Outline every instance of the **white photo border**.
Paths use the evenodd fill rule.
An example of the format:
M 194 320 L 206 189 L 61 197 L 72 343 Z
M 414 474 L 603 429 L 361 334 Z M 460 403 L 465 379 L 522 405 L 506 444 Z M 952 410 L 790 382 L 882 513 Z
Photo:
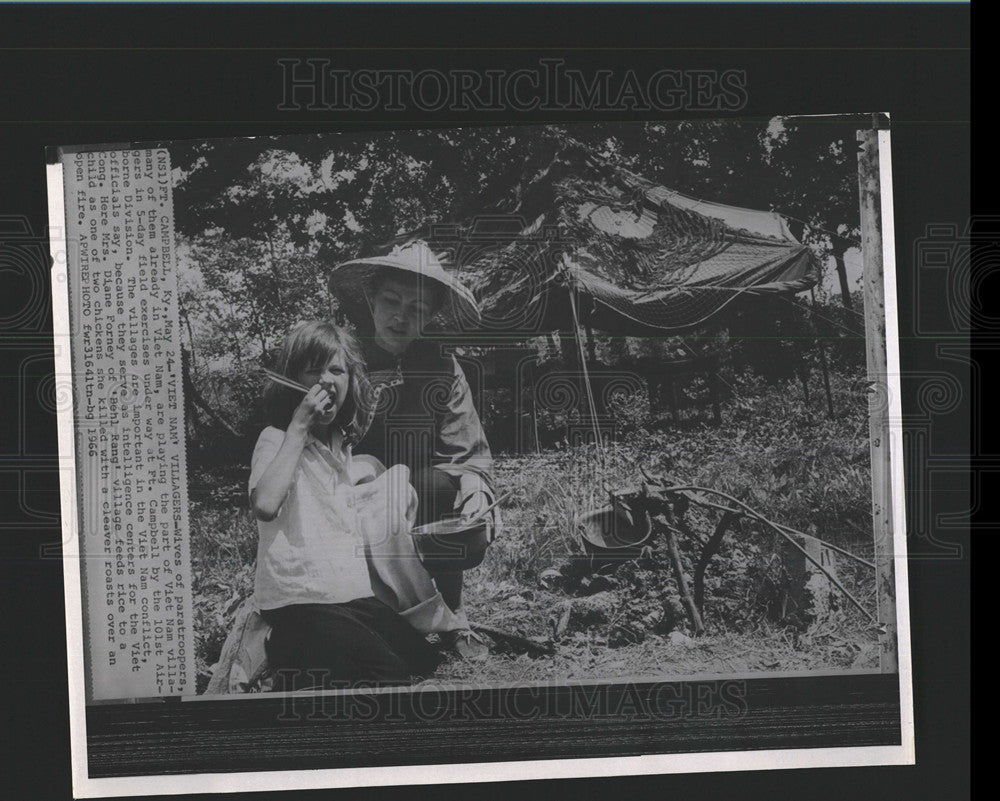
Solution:
M 505 781 L 647 774 L 914 764 L 915 759 L 912 672 L 910 648 L 899 349 L 895 267 L 890 131 L 878 131 L 887 354 L 892 496 L 901 745 L 662 754 L 592 758 L 569 758 L 451 764 L 399 765 L 395 766 L 91 778 L 88 771 L 86 683 L 76 469 L 60 470 L 70 728 L 74 797 L 86 797 L 307 789 L 392 785 Z M 46 165 L 52 265 L 54 351 L 56 374 L 71 374 L 68 264 L 62 163 Z M 60 463 L 75 467 L 74 408 L 71 404 L 58 408 L 57 423 Z

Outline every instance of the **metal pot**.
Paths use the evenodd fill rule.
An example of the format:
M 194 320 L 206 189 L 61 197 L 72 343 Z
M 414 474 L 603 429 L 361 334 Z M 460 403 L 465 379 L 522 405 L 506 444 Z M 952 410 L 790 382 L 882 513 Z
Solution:
M 652 534 L 651 520 L 648 512 L 628 509 L 624 505 L 616 504 L 614 506 L 587 512 L 578 517 L 577 526 L 585 551 L 592 559 L 610 563 L 617 561 L 628 561 L 637 557 L 644 546 L 650 541 Z
M 461 519 L 445 519 L 414 528 L 411 532 L 417 552 L 423 564 L 431 570 L 441 572 L 453 572 L 467 570 L 478 566 L 484 559 L 486 550 L 491 540 L 491 524 L 488 518 L 471 524 Z

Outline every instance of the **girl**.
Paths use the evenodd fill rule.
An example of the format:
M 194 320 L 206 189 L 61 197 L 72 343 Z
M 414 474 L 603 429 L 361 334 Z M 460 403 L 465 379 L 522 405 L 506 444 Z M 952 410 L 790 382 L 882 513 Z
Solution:
M 398 611 L 420 605 L 425 631 L 453 627 L 456 623 L 428 613 L 428 607 L 444 607 L 428 576 L 418 576 L 401 592 L 379 580 L 379 571 L 371 561 L 372 548 L 364 533 L 372 523 L 358 518 L 359 497 L 381 499 L 382 552 L 387 531 L 407 522 L 386 513 L 384 506 L 402 498 L 412 518 L 416 505 L 404 493 L 414 494 L 403 473 L 394 497 L 371 492 L 378 478 L 371 462 L 352 458 L 351 446 L 363 432 L 361 390 L 364 381 L 362 361 L 354 338 L 331 323 L 316 321 L 297 324 L 286 338 L 276 370 L 310 388 L 303 398 L 301 392 L 272 383 L 265 392 L 265 409 L 269 425 L 260 435 L 253 456 L 249 486 L 252 508 L 258 521 L 259 539 L 255 586 L 255 602 L 272 630 L 267 646 L 268 661 L 279 670 L 285 689 L 342 686 L 351 682 L 405 683 L 414 675 L 425 675 L 434 669 L 438 656 L 424 638 Z M 420 570 L 417 559 L 410 559 L 395 572 Z

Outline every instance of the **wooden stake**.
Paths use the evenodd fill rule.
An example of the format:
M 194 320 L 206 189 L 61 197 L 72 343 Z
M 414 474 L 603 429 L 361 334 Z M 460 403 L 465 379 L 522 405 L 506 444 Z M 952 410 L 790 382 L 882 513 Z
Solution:
M 863 267 L 864 304 L 868 377 L 881 391 L 878 396 L 885 398 L 888 378 L 886 346 L 884 277 L 883 272 L 878 130 L 857 131 L 857 139 L 861 143 L 858 159 L 858 171 Z M 870 421 L 871 465 L 878 619 L 880 626 L 880 666 L 883 673 L 898 673 L 893 535 L 888 406 L 882 403 L 870 407 Z
M 676 524 L 685 534 L 690 534 L 683 519 L 683 513 L 675 511 L 672 516 L 672 525 L 670 521 L 672 515 L 668 515 L 668 523 L 664 528 L 670 556 L 675 572 L 675 577 L 681 599 L 690 619 L 695 636 L 703 635 L 705 630 L 702 616 L 689 587 L 687 574 L 683 567 L 681 556 L 674 528 Z
M 704 577 L 706 569 L 713 556 L 718 550 L 727 531 L 739 517 L 735 512 L 727 511 L 723 515 L 714 532 L 705 545 L 695 569 L 694 578 L 694 603 L 704 620 Z

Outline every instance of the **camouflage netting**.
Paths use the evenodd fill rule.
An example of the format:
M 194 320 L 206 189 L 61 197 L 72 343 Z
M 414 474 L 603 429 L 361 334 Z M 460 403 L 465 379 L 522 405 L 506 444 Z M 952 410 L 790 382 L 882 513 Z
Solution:
M 820 277 L 820 264 L 810 249 L 796 240 L 779 214 L 698 201 L 600 161 L 579 144 L 563 138 L 549 159 L 498 193 L 488 212 L 459 223 L 429 226 L 400 239 L 424 238 L 474 292 L 484 313 L 479 333 L 530 334 L 574 327 L 569 292 L 574 290 L 581 324 L 619 335 L 638 335 L 686 330 L 703 325 L 735 300 L 756 295 L 794 293 L 814 287 Z

